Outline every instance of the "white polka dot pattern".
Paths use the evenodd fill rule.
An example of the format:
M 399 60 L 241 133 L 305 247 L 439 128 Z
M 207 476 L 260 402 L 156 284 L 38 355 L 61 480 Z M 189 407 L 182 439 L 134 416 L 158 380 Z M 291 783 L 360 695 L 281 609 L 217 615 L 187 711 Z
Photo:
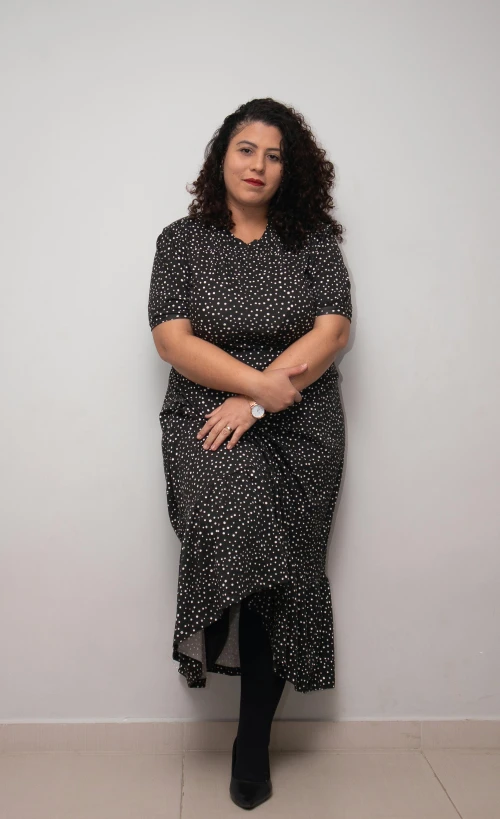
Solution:
M 332 364 L 320 378 L 302 391 L 303 400 L 278 413 L 268 413 L 244 434 L 233 449 L 204 450 L 196 434 L 205 422 L 204 415 L 233 394 L 208 388 L 189 380 L 172 367 L 161 412 L 162 448 L 169 518 L 180 543 L 177 607 L 172 656 L 190 687 L 205 687 L 207 672 L 240 675 L 237 634 L 240 601 L 252 594 L 251 606 L 260 612 L 272 644 L 274 669 L 302 693 L 335 687 L 333 614 L 329 581 L 325 573 L 327 543 L 343 469 L 345 432 L 336 365 Z M 190 318 L 194 333 L 261 371 L 294 341 L 313 327 L 315 316 L 334 312 L 352 318 L 349 277 L 330 224 L 310 236 L 304 249 L 295 254 L 283 245 L 270 221 L 262 237 L 247 244 L 227 230 L 203 225 L 201 220 L 184 217 L 164 228 L 157 241 L 149 294 L 149 327 L 176 318 Z M 230 628 L 226 644 L 217 661 L 207 665 L 204 628 L 220 619 L 226 608 L 230 610 Z

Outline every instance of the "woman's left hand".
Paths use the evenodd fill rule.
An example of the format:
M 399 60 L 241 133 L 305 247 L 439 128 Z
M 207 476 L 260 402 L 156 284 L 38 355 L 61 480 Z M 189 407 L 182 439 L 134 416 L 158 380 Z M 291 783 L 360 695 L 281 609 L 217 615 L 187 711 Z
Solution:
M 213 410 L 205 415 L 208 420 L 197 434 L 199 440 L 208 435 L 203 444 L 204 449 L 216 450 L 224 441 L 230 438 L 227 444 L 227 449 L 231 449 L 248 429 L 258 420 L 252 416 L 248 399 L 244 396 L 231 396 Z M 233 431 L 227 430 L 225 426 L 230 426 Z

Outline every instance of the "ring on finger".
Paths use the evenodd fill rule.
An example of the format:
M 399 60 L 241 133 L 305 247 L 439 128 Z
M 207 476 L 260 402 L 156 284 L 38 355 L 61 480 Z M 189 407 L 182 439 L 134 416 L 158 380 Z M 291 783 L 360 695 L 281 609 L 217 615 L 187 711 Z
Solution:
M 228 425 L 226 425 L 220 429 L 218 433 L 216 433 L 215 437 L 212 442 L 212 446 L 215 440 L 220 436 L 227 432 L 227 431 L 231 433 L 235 430 L 234 429 Z

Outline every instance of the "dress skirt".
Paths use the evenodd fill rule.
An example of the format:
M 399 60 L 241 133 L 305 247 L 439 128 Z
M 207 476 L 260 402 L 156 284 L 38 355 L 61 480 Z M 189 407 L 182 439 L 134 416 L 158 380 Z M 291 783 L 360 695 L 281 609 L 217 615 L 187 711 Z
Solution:
M 238 636 L 240 601 L 245 598 L 261 616 L 272 647 L 274 671 L 303 693 L 335 687 L 334 634 L 331 589 L 325 570 L 329 535 L 343 471 L 345 438 L 344 418 L 338 387 L 338 372 L 334 363 L 315 382 L 301 390 L 302 400 L 277 413 L 268 413 L 252 425 L 230 451 L 223 442 L 216 450 L 205 450 L 196 435 L 206 422 L 205 415 L 233 394 L 198 385 L 172 367 L 160 416 L 163 460 L 169 518 L 180 545 L 176 617 L 171 654 L 190 688 L 206 687 L 207 672 L 241 675 Z M 202 225 L 186 216 L 166 228 L 158 238 L 150 289 L 149 312 L 150 327 L 177 318 L 190 318 L 194 333 L 262 371 L 287 347 L 313 327 L 316 315 L 336 313 L 351 317 L 350 283 L 336 240 L 328 228 L 314 235 L 305 250 L 295 255 L 283 247 L 270 223 L 262 238 L 247 245 L 227 231 Z

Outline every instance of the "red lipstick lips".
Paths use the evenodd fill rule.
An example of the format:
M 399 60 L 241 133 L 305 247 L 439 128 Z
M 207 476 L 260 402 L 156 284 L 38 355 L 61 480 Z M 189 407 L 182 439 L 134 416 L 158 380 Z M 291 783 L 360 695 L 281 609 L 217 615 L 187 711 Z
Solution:
M 245 179 L 244 181 L 255 186 L 262 186 L 265 184 L 259 180 L 251 178 L 247 178 L 249 179 Z

